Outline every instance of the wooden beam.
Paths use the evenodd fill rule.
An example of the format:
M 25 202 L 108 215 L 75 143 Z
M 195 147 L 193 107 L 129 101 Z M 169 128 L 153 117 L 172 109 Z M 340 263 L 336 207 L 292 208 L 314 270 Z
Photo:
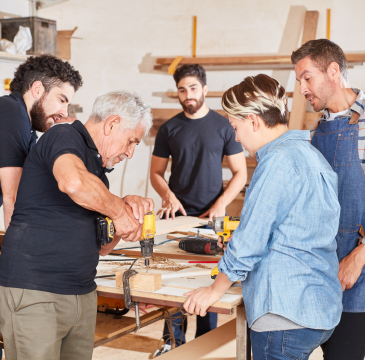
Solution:
M 246 314 L 244 304 L 240 304 L 242 305 L 237 306 L 236 330 L 236 355 L 237 360 L 247 360 L 251 359 L 251 349 L 248 345 L 247 339 L 248 335 L 247 321 Z
M 292 66 L 291 59 L 291 54 L 285 55 L 272 55 L 250 56 L 241 56 L 219 57 L 200 57 L 192 58 L 184 57 L 179 64 L 197 64 L 209 66 L 220 66 L 247 65 L 258 65 L 262 66 L 267 65 L 276 65 L 278 64 Z M 351 63 L 361 63 L 365 62 L 365 53 L 355 53 L 353 54 L 349 53 L 345 54 L 348 62 Z M 176 58 L 157 58 L 156 63 L 161 66 L 169 66 Z M 309 14 L 305 23 L 312 27 L 314 23 L 316 15 L 314 14 Z M 303 34 L 302 40 L 310 39 L 308 35 Z M 307 13 L 317 13 L 315 11 Z
M 300 84 L 296 80 L 291 112 L 290 116 L 289 127 L 290 130 L 296 129 L 303 130 L 306 114 L 306 107 L 307 101 L 305 97 L 300 94 Z M 305 17 L 303 30 L 302 41 L 302 45 L 311 40 L 315 39 L 316 37 L 319 13 L 318 11 L 307 11 Z
M 162 285 L 161 284 L 161 274 L 155 273 L 141 273 L 136 274 L 129 278 L 130 289 L 144 291 L 149 292 L 153 292 L 157 290 L 161 289 Z M 116 272 L 116 286 L 122 288 L 123 288 L 123 275 L 125 271 Z

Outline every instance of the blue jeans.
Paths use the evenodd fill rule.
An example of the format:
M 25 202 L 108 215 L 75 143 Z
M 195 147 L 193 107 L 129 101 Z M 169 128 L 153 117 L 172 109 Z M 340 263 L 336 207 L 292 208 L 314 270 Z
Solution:
M 187 330 L 187 318 L 185 318 L 184 325 L 184 329 L 182 329 L 181 312 L 179 312 L 171 316 L 172 324 L 172 329 L 175 340 L 176 347 L 186 343 L 185 335 Z M 207 313 L 206 316 L 202 317 L 198 315 L 197 318 L 197 328 L 196 332 L 195 337 L 196 338 L 216 328 L 217 326 L 217 313 Z M 164 341 L 171 337 L 166 320 L 165 322 L 163 334 Z M 169 339 L 166 344 L 170 344 L 172 343 Z M 182 330 L 184 330 L 183 335 Z
M 310 355 L 316 348 L 329 339 L 334 330 L 317 330 L 305 328 L 306 329 L 300 329 L 280 331 L 262 332 L 257 332 L 250 330 L 252 348 L 253 356 L 253 360 L 308 360 Z

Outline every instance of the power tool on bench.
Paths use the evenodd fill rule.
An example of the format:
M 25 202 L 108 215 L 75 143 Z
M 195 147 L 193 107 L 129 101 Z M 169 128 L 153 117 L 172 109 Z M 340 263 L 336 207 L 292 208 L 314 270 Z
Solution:
M 208 226 L 211 227 L 214 231 L 220 238 L 224 248 L 227 243 L 227 239 L 231 236 L 238 226 L 240 221 L 240 217 L 225 216 L 223 217 L 216 217 L 211 221 L 209 221 Z M 217 266 L 212 270 L 211 275 L 211 279 L 215 279 L 219 272 Z

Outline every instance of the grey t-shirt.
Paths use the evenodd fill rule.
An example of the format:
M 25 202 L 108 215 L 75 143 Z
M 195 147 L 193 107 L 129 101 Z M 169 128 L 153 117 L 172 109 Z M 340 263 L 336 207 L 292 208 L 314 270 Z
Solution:
M 277 314 L 268 313 L 255 320 L 251 327 L 252 330 L 256 332 L 280 331 L 297 329 L 301 329 L 306 328 L 290 320 Z

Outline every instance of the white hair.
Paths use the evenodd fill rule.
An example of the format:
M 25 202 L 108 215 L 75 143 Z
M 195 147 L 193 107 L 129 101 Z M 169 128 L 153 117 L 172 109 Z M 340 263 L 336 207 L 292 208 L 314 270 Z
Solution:
M 122 131 L 128 129 L 134 129 L 141 125 L 145 130 L 144 135 L 147 135 L 152 125 L 153 120 L 151 112 L 151 106 L 143 102 L 139 95 L 135 93 L 127 91 L 114 91 L 97 97 L 92 108 L 92 113 L 90 117 L 96 122 L 101 122 L 113 115 L 119 116 L 121 120 L 120 128 Z

